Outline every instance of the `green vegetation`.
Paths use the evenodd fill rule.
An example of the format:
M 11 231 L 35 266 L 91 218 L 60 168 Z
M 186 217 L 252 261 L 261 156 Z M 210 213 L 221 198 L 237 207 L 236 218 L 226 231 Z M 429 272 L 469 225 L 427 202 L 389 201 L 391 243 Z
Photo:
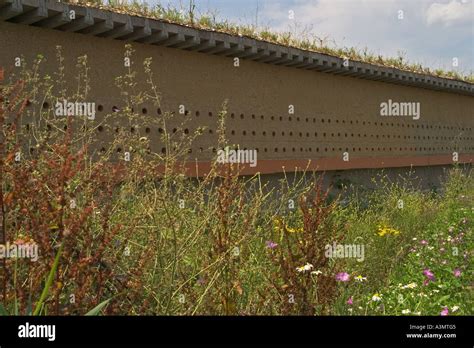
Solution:
M 274 32 L 267 28 L 260 28 L 254 25 L 233 23 L 227 20 L 219 20 L 215 12 L 199 13 L 193 0 L 189 0 L 189 5 L 182 8 L 177 8 L 170 5 L 165 6 L 158 4 L 153 7 L 138 1 L 128 2 L 113 0 L 79 0 L 75 1 L 63 1 L 83 6 L 94 7 L 115 12 L 154 19 L 162 20 L 172 23 L 189 26 L 199 29 L 211 30 L 250 38 L 330 55 L 355 61 L 363 62 L 418 73 L 474 83 L 474 76 L 472 72 L 464 76 L 455 70 L 447 71 L 440 69 L 434 70 L 408 60 L 403 52 L 399 52 L 398 57 L 385 57 L 369 51 L 367 47 L 363 48 L 349 47 L 338 47 L 328 38 L 322 38 L 312 35 L 305 30 L 290 32 Z
M 87 57 L 78 58 L 76 84 L 65 81 L 62 54 L 58 46 L 58 70 L 53 77 L 41 75 L 42 56 L 16 76 L 10 76 L 0 91 L 0 127 L 4 135 L 0 152 L 0 216 L 3 228 L 0 243 L 35 244 L 40 248 L 38 261 L 16 258 L 2 259 L 0 265 L 0 314 L 133 314 L 182 315 L 214 314 L 233 315 L 402 315 L 473 314 L 471 257 L 473 248 L 474 204 L 474 182 L 471 170 L 453 167 L 439 193 L 422 191 L 406 182 L 393 183 L 384 177 L 378 179 L 375 191 L 353 187 L 344 202 L 323 190 L 317 174 L 312 181 L 300 173 L 292 181 L 286 175 L 278 187 L 265 186 L 259 174 L 249 178 L 239 177 L 236 166 L 213 164 L 209 173 L 198 179 L 186 178 L 184 164 L 190 155 L 187 150 L 201 131 L 186 135 L 170 112 L 153 119 L 137 111 L 144 102 L 160 107 L 161 96 L 151 69 L 151 58 L 145 61 L 142 68 L 148 79 L 137 82 L 134 64 L 116 80 L 123 102 L 115 112 L 93 122 L 81 117 L 56 117 L 46 104 L 65 99 L 84 101 L 90 92 Z M 364 254 L 357 258 L 327 258 L 327 245 L 364 245 Z M 154 151 L 146 127 L 163 128 L 161 143 L 166 152 Z M 226 103 L 220 112 L 219 143 L 212 146 L 219 148 L 226 146 Z M 96 136 L 99 127 L 109 128 L 113 137 L 108 145 L 99 144 Z M 126 45 L 126 56 L 133 58 L 132 48 Z M 171 122 L 178 131 L 168 132 Z

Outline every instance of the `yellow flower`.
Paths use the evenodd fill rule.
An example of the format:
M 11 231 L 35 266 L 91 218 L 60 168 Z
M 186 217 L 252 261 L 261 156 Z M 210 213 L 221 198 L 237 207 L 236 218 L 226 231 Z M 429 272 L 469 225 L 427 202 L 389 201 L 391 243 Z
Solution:
M 400 234 L 400 231 L 397 230 L 386 226 L 384 225 L 378 225 L 378 229 L 377 233 L 379 236 L 383 236 L 387 234 L 396 235 Z
M 281 231 L 281 229 L 282 223 L 280 218 L 278 217 L 277 217 L 273 219 L 273 228 L 275 232 L 277 232 Z
M 285 224 L 283 220 L 279 217 L 275 217 L 273 220 L 273 228 L 275 232 L 277 232 L 286 231 L 290 233 L 294 233 L 303 232 L 304 230 L 304 228 L 303 227 L 299 228 L 294 227 L 296 228 L 291 227 L 287 224 Z
M 290 227 L 287 225 L 285 225 L 285 228 L 287 232 L 292 233 L 303 232 L 303 228 L 294 228 Z

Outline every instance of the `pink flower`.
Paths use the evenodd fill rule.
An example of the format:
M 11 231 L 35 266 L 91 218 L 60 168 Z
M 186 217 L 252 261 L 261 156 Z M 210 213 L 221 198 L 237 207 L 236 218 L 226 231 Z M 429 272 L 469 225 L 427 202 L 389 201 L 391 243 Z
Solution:
M 349 305 L 352 305 L 353 304 L 353 300 L 352 295 L 347 301 L 346 303 Z
M 458 269 L 454 269 L 453 273 L 455 277 L 460 277 L 461 275 L 461 270 L 457 268 Z
M 272 249 L 276 248 L 278 245 L 278 244 L 272 241 L 266 241 L 265 245 L 266 245 L 267 248 Z
M 448 307 L 444 307 L 440 314 L 442 316 L 448 316 L 449 312 Z
M 428 278 L 424 281 L 427 281 L 429 284 L 429 281 L 434 281 L 436 280 L 433 272 L 429 269 L 425 269 L 424 271 L 423 269 L 423 274 Z
M 336 275 L 336 280 L 339 281 L 345 282 L 349 281 L 350 278 L 348 273 L 344 272 L 341 272 Z
M 420 244 L 425 245 L 429 244 L 428 243 L 426 240 L 422 240 L 421 239 Z

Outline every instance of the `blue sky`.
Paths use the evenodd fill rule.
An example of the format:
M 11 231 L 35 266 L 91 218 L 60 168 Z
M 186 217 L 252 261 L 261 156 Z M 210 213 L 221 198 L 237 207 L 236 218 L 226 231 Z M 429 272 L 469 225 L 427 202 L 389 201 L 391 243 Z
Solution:
M 470 73 L 474 71 L 474 0 L 194 0 L 198 10 L 204 12 L 211 10 L 217 12 L 219 18 L 223 18 L 239 23 L 255 23 L 258 7 L 258 24 L 276 31 L 291 31 L 295 33 L 305 32 L 327 40 L 338 46 L 355 46 L 361 48 L 367 47 L 373 53 L 388 56 L 396 56 L 398 52 L 403 52 L 410 62 L 417 62 L 432 68 L 442 68 L 448 70 L 457 70 L 462 73 Z M 146 0 L 152 5 L 157 3 L 188 7 L 190 0 Z M 453 57 L 458 59 L 458 67 L 453 66 Z M 290 10 L 294 12 L 294 19 L 289 19 Z

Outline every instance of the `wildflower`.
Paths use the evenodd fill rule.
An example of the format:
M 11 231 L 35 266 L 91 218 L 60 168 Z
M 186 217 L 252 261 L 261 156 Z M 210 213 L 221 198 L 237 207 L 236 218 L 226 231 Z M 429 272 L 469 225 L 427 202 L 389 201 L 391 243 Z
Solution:
M 359 275 L 353 278 L 357 281 L 362 282 L 368 279 L 365 277 L 361 277 L 363 276 Z
M 285 225 L 285 228 L 287 232 L 292 233 L 296 233 L 303 232 L 303 228 L 294 228 L 290 227 L 287 225 Z
M 346 303 L 349 305 L 352 305 L 353 304 L 353 300 L 352 295 L 347 301 Z
M 375 302 L 381 301 L 381 297 L 382 295 L 377 293 L 372 296 L 372 301 Z
M 311 271 L 309 270 L 313 269 L 313 265 L 308 263 L 303 266 L 299 267 L 298 266 L 296 270 L 299 272 Z
M 448 232 L 452 233 L 454 231 L 454 227 L 450 226 L 448 229 Z
M 449 311 L 448 307 L 444 307 L 440 314 L 442 316 L 448 316 L 449 312 Z
M 408 309 L 404 309 L 403 311 L 402 309 L 402 314 L 409 314 L 412 312 Z
M 348 273 L 344 272 L 341 272 L 336 275 L 336 280 L 339 281 L 345 282 L 349 281 L 350 278 Z
M 425 245 L 429 244 L 428 243 L 426 240 L 422 240 L 421 239 L 420 244 Z
M 434 281 L 436 280 L 433 272 L 429 269 L 425 269 L 424 271 L 423 269 L 423 274 L 428 278 L 426 279 L 430 281 Z
M 265 245 L 266 245 L 267 248 L 272 249 L 276 248 L 278 245 L 278 244 L 272 241 L 266 241 Z
M 460 277 L 461 275 L 461 270 L 458 268 L 457 268 L 453 271 L 453 275 L 456 277 Z
M 273 219 L 273 228 L 275 232 L 280 232 L 281 230 L 282 223 L 280 217 L 279 219 L 278 217 Z
M 318 275 L 322 274 L 322 271 L 318 270 L 314 271 L 312 271 L 311 274 L 314 275 Z
M 380 236 L 383 236 L 387 234 L 397 235 L 400 234 L 400 231 L 391 228 L 386 226 L 379 225 L 378 228 L 377 234 Z
M 416 287 L 417 285 L 417 284 L 413 282 L 411 283 L 410 283 L 401 287 L 404 289 L 408 288 L 412 289 Z
M 460 307 L 458 306 L 453 306 L 452 311 L 453 312 L 457 312 L 455 311 L 459 310 Z

